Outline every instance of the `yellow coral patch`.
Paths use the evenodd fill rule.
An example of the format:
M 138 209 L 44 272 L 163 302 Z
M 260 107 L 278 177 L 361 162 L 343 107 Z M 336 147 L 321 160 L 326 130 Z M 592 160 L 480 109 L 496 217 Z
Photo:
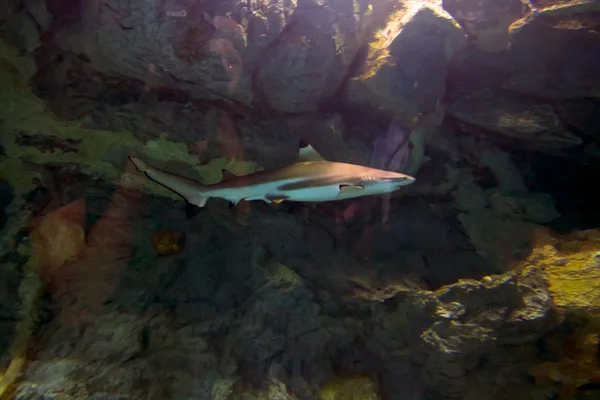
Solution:
M 159 231 L 154 234 L 153 241 L 154 247 L 157 253 L 162 256 L 167 256 L 174 255 L 180 253 L 183 249 L 183 244 L 181 232 L 177 232 L 170 229 L 165 229 Z
M 550 292 L 554 302 L 558 309 L 564 312 L 582 313 L 591 318 L 600 318 L 600 230 L 592 230 L 579 232 L 563 237 L 552 234 L 546 230 L 540 229 L 536 233 L 534 240 L 535 247 L 527 261 L 528 264 L 533 264 L 543 269 L 545 278 L 549 285 Z
M 324 385 L 319 393 L 322 400 L 378 400 L 380 397 L 378 391 L 378 384 L 376 380 L 369 376 L 361 375 L 352 375 L 348 376 L 336 377 Z

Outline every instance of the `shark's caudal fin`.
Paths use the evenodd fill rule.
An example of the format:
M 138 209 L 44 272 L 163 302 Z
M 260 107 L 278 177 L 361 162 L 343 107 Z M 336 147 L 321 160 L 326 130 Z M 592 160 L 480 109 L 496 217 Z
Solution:
M 297 162 L 326 161 L 308 142 L 304 140 L 300 140 L 299 145 Z
M 136 157 L 130 156 L 129 159 L 136 167 L 139 171 L 144 173 L 150 179 L 182 197 L 186 202 L 186 216 L 190 218 L 194 217 L 199 211 L 201 207 L 204 207 L 208 198 L 205 186 L 190 179 L 167 172 L 150 165 Z
M 138 159 L 138 158 L 133 156 L 129 156 L 128 158 L 140 172 L 144 172 L 145 173 L 150 167 L 149 165 L 142 160 Z

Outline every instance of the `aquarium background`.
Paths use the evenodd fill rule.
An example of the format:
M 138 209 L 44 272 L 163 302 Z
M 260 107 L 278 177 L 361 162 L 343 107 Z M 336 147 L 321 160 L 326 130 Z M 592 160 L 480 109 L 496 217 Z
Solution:
M 600 0 L 3 0 L 0 6 L 0 399 L 263 400 L 600 400 Z M 309 142 L 326 160 L 400 172 L 417 179 L 394 193 L 333 202 L 243 201 L 234 206 L 216 197 L 191 214 L 180 196 L 147 178 L 127 158 L 133 155 L 157 168 L 210 185 L 281 168 L 296 162 L 300 142 Z

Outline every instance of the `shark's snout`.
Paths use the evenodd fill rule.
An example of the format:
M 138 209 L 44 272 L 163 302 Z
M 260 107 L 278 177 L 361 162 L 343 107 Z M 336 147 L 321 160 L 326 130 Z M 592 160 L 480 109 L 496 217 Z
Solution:
M 407 185 L 411 184 L 416 180 L 414 177 L 406 175 L 400 174 L 396 176 L 385 177 L 380 179 L 380 182 L 388 184 L 392 186 L 398 187 Z
M 405 184 L 410 184 L 416 181 L 416 178 L 415 178 L 411 176 L 406 176 L 400 181 L 403 182 Z

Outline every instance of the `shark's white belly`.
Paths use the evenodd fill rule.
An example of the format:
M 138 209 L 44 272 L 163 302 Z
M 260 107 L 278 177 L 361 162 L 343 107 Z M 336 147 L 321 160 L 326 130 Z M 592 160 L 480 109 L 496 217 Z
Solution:
M 278 188 L 287 183 L 294 183 L 297 179 L 291 179 L 286 181 L 270 182 L 246 187 L 225 189 L 214 191 L 209 194 L 210 197 L 217 197 L 225 199 L 233 203 L 237 203 L 242 200 L 249 201 L 262 200 L 267 202 L 271 202 L 270 198 L 281 198 L 287 201 L 308 202 L 316 202 L 338 200 L 340 199 L 340 194 L 339 187 L 335 185 L 312 187 L 286 191 L 281 191 Z M 343 196 L 343 198 L 356 197 L 354 196 Z
M 291 191 L 280 194 L 285 195 L 289 197 L 288 201 L 309 202 L 316 202 L 338 200 L 340 193 L 339 189 L 337 185 L 332 185 L 328 186 L 324 186 L 301 189 Z

